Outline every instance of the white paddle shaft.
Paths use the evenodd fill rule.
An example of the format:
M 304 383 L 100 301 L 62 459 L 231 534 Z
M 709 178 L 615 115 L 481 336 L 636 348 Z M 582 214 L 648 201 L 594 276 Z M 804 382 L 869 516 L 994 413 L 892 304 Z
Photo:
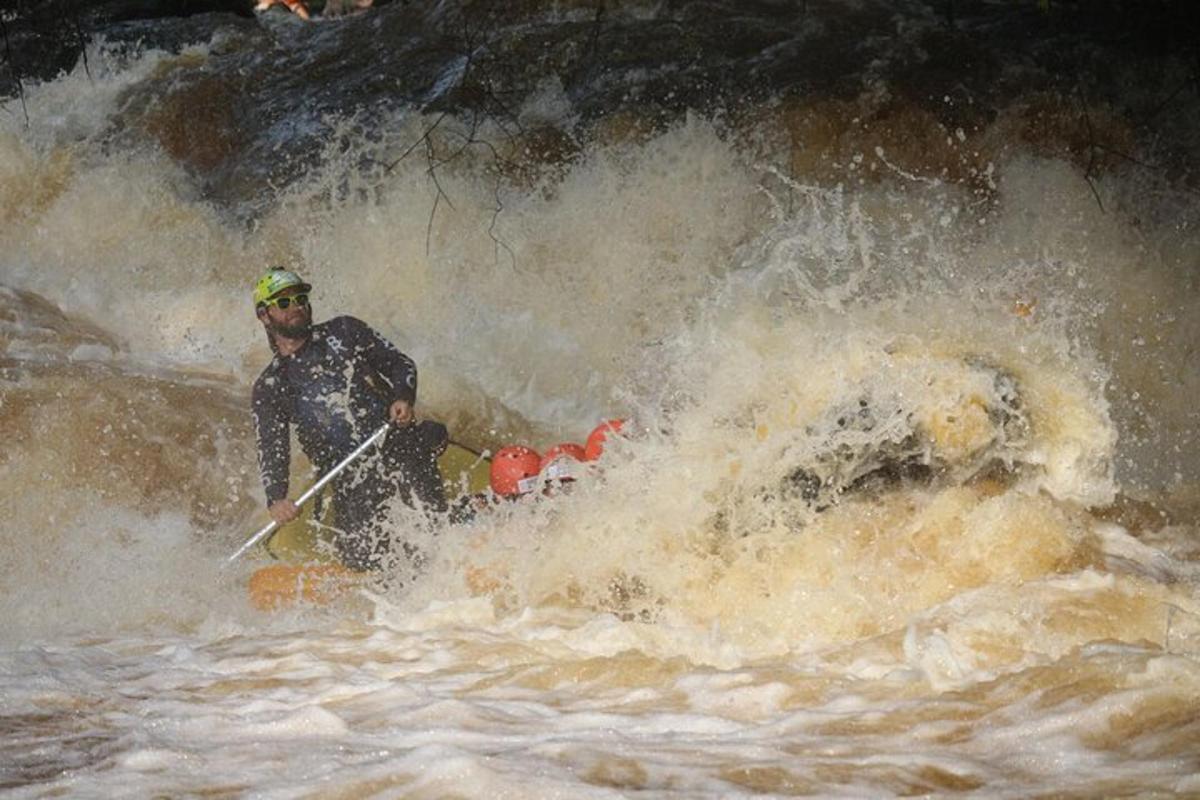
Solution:
M 297 507 L 301 507 L 346 467 L 383 436 L 390 427 L 390 423 L 386 423 L 301 495 L 296 502 Z M 227 559 L 227 564 L 233 562 L 249 549 L 269 535 L 279 527 L 279 523 L 273 520 L 268 524 L 258 531 Z

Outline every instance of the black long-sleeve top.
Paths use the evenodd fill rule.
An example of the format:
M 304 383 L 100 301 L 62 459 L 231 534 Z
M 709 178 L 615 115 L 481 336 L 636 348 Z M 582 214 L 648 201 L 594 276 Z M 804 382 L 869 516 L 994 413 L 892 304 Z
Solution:
M 257 438 L 259 464 L 268 505 L 287 496 L 290 459 L 289 424 L 295 424 L 302 450 L 321 473 L 327 472 L 386 421 L 390 403 L 402 399 L 415 404 L 418 374 L 414 362 L 364 322 L 347 315 L 313 326 L 308 342 L 289 357 L 277 354 L 253 385 L 252 406 Z

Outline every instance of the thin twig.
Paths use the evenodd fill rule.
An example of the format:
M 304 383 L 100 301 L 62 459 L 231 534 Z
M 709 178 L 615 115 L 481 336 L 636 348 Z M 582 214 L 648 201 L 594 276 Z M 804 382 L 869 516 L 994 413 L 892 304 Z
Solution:
M 432 135 L 452 112 L 443 110 L 434 122 L 394 160 L 389 163 L 372 160 L 390 173 L 420 146 L 424 145 L 427 162 L 426 173 L 435 186 L 436 193 L 426 226 L 426 256 L 431 250 L 433 229 L 437 214 L 443 202 L 453 210 L 454 204 L 440 181 L 438 170 L 463 156 L 472 147 L 481 146 L 488 150 L 499 167 L 493 191 L 496 202 L 487 232 L 496 247 L 496 260 L 501 247 L 508 253 L 515 270 L 517 263 L 515 252 L 494 233 L 498 218 L 504 206 L 500 196 L 504 170 L 514 165 L 502 156 L 491 142 L 478 136 L 484 121 L 490 121 L 511 142 L 524 132 L 516 116 L 501 99 L 486 70 L 478 70 L 475 58 L 481 47 L 477 39 L 478 29 L 471 26 L 464 15 L 458 33 L 464 46 L 452 48 L 451 52 L 464 56 L 464 61 L 455 90 L 460 93 L 469 88 L 482 96 L 482 102 L 472 105 L 470 121 L 465 131 L 450 131 L 444 136 L 460 138 L 458 145 L 442 158 L 437 157 Z
M 87 44 L 81 27 L 79 23 L 78 9 L 77 3 L 72 5 L 72 21 L 80 49 L 82 60 L 86 75 L 91 83 L 93 80 L 90 70 L 87 53 Z
M 429 155 L 429 165 L 427 172 L 435 184 L 438 191 L 452 210 L 456 209 L 449 197 L 442 187 L 439 179 L 436 173 L 438 169 L 450 161 L 436 159 Z
M 1163 165 L 1150 164 L 1143 161 L 1124 152 L 1100 143 L 1096 143 L 1095 147 L 1111 155 L 1116 156 L 1129 162 L 1150 170 L 1161 170 Z
M 437 190 L 434 203 L 427 222 L 426 241 L 426 256 L 428 257 L 431 247 L 431 240 L 433 224 L 440 201 L 444 198 L 453 211 L 454 207 L 448 196 L 443 189 L 436 173 L 436 167 L 433 163 L 432 147 L 432 143 L 427 140 L 427 154 L 430 160 L 431 165 L 427 171 Z
M 427 222 L 425 254 L 427 258 L 431 249 L 431 241 L 433 225 L 440 202 L 444 197 L 448 205 L 453 209 L 453 205 L 444 190 L 437 175 L 437 168 L 446 162 L 438 163 L 434 155 L 434 150 L 431 137 L 432 127 L 422 138 L 425 142 L 427 161 L 427 172 L 436 187 L 437 193 Z M 462 72 L 458 86 L 459 90 L 465 85 L 471 71 L 473 61 L 474 49 L 470 40 L 470 33 L 464 16 L 463 22 L 464 30 L 464 38 L 467 42 L 467 48 Z M 434 127 L 449 113 L 443 112 Z
M 430 136 L 448 115 L 450 112 L 442 112 L 432 125 L 395 160 L 389 164 L 385 164 L 385 171 L 390 173 L 393 169 L 421 144 L 427 144 Z
M 453 162 L 465 152 L 467 148 L 473 144 L 475 135 L 478 129 L 479 121 L 479 113 L 478 109 L 472 109 L 472 121 L 467 135 L 463 138 L 463 142 L 461 146 L 440 162 L 444 164 Z
M 495 234 L 495 230 L 499 216 L 504 207 L 500 191 L 500 183 L 498 180 L 494 186 L 494 197 L 496 202 L 487 232 L 494 244 L 494 262 L 499 264 L 499 249 L 503 248 L 509 255 L 514 271 L 517 270 L 517 262 L 515 252 L 502 240 Z
M 1089 144 L 1089 162 L 1085 170 L 1085 178 L 1102 213 L 1106 213 L 1103 203 L 1093 181 L 1093 172 L 1097 159 L 1097 147 L 1095 139 L 1095 133 L 1088 113 L 1086 99 L 1082 86 L 1078 86 L 1078 91 L 1083 117 L 1088 134 Z
M 501 183 L 499 178 L 493 186 L 494 196 L 496 203 L 491 221 L 487 231 L 494 244 L 494 258 L 497 265 L 499 261 L 499 249 L 502 248 L 509 254 L 514 271 L 517 270 L 517 262 L 515 252 L 504 242 L 496 236 L 494 232 L 500 214 L 504 207 L 501 197 Z M 502 165 L 509 165 L 508 161 L 502 157 L 491 143 L 487 141 L 480 141 L 476 143 L 489 149 L 495 161 Z

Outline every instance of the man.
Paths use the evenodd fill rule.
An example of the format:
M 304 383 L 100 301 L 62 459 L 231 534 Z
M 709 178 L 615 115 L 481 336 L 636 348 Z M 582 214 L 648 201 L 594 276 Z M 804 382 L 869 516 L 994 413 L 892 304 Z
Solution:
M 255 312 L 267 333 L 274 357 L 253 386 L 252 403 L 260 465 L 270 516 L 280 524 L 296 519 L 300 511 L 289 498 L 290 426 L 295 425 L 302 450 L 322 475 L 330 470 L 388 420 L 393 425 L 380 444 L 365 453 L 334 480 L 333 491 L 338 556 L 346 566 L 360 570 L 382 568 L 391 548 L 382 524 L 391 497 L 427 512 L 445 512 L 447 505 L 437 459 L 448 443 L 444 425 L 415 419 L 417 372 L 414 362 L 362 321 L 345 315 L 314 326 L 308 295 L 312 287 L 291 271 L 274 267 L 259 280 L 254 291 Z M 405 544 L 405 552 L 414 559 L 417 551 Z

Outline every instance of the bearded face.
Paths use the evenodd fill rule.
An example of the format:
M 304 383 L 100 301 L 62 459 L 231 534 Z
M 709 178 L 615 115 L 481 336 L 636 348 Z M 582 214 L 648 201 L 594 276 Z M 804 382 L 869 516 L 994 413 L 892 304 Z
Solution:
M 288 303 L 288 308 L 281 308 L 277 303 L 260 310 L 259 317 L 267 331 L 272 335 L 292 339 L 306 339 L 312 329 L 312 307 L 306 303 L 302 304 L 293 301 Z M 292 294 L 285 294 L 284 297 L 292 298 Z
M 293 339 L 299 339 L 307 337 L 312 327 L 311 309 L 305 308 L 303 312 L 303 319 L 299 321 L 272 321 L 268 313 L 267 330 L 273 334 Z

